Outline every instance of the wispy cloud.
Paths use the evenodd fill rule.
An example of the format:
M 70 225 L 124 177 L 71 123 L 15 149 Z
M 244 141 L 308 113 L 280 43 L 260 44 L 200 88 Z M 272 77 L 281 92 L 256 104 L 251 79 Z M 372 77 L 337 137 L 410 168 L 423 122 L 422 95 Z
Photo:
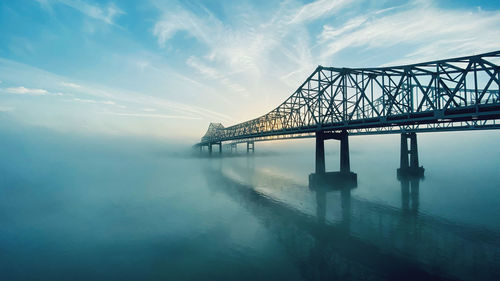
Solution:
M 74 98 L 73 100 L 77 102 L 87 103 L 100 104 L 111 105 L 115 105 L 116 103 L 112 101 L 108 100 L 98 101 L 99 100 L 89 99 Z
M 82 87 L 82 86 L 75 83 L 69 82 L 61 82 L 60 84 L 65 87 L 76 89 L 78 89 Z
M 300 8 L 292 17 L 290 23 L 300 23 L 315 20 L 322 17 L 326 16 L 330 16 L 338 12 L 350 3 L 355 2 L 350 0 L 319 0 L 307 4 Z
M 11 87 L 3 89 L 5 91 L 4 92 L 12 94 L 29 95 L 46 95 L 50 93 L 48 91 L 44 89 L 29 88 L 23 87 L 25 86 L 21 86 L 19 87 Z
M 205 108 L 197 106 L 191 105 L 170 101 L 158 99 L 154 99 L 154 103 L 158 105 L 167 109 L 170 109 L 177 112 L 194 115 L 194 116 L 203 117 L 213 120 L 234 121 L 234 119 L 226 114 Z
M 118 116 L 130 117 L 151 118 L 172 119 L 196 120 L 202 119 L 200 117 L 188 116 L 180 115 L 176 115 L 156 114 L 136 113 L 131 113 L 111 112 L 104 112 L 104 114 L 106 114 Z
M 127 108 L 133 110 L 138 110 L 147 109 L 143 112 L 152 112 L 152 105 L 154 105 L 156 112 L 167 115 L 173 115 L 190 116 L 195 119 L 202 118 L 211 120 L 231 121 L 235 119 L 217 110 L 182 102 L 172 101 L 168 92 L 164 95 L 156 96 L 148 95 L 144 93 L 104 86 L 83 81 L 79 81 L 45 71 L 37 68 L 12 61 L 0 58 L 0 75 L 12 83 L 19 83 L 19 81 L 32 81 L 36 87 L 27 87 L 27 86 L 11 88 L 9 91 L 21 94 L 36 93 L 40 94 L 55 95 L 71 88 L 71 92 L 66 95 L 74 102 L 91 105 L 107 105 L 122 109 Z M 183 75 L 176 75 L 174 79 L 182 79 Z M 0 88 L 0 91 L 6 92 L 4 88 Z M 169 73 L 162 74 L 162 76 L 168 76 Z
M 240 93 L 244 97 L 263 91 L 256 86 L 263 79 L 274 79 L 278 81 L 288 82 L 294 76 L 290 68 L 294 68 L 298 76 L 310 71 L 315 67 L 313 57 L 310 53 L 313 43 L 307 30 L 306 24 L 317 19 L 334 15 L 342 11 L 347 5 L 349 1 L 340 0 L 336 1 L 328 1 L 320 0 L 306 5 L 297 6 L 290 2 L 286 1 L 280 4 L 280 8 L 269 17 L 263 18 L 257 7 L 246 7 L 240 11 L 232 12 L 230 17 L 223 21 L 208 10 L 202 8 L 202 12 L 196 13 L 179 4 L 174 7 L 158 5 L 159 9 L 163 12 L 161 17 L 154 25 L 153 34 L 157 37 L 159 45 L 164 47 L 170 44 L 174 44 L 176 40 L 171 41 L 177 32 L 184 31 L 206 47 L 206 53 L 200 56 L 192 55 L 186 60 L 186 64 L 200 73 L 206 78 L 213 80 L 219 88 L 232 93 Z
M 236 93 L 242 93 L 243 96 L 248 96 L 245 94 L 246 90 L 243 86 L 237 83 L 233 82 L 230 78 L 225 75 L 221 74 L 217 69 L 206 65 L 197 58 L 192 56 L 186 61 L 187 65 L 195 69 L 204 76 L 209 78 L 215 80 L 219 81 L 222 85 L 228 88 L 232 91 Z
M 324 25 L 322 33 L 317 37 L 322 46 L 321 60 L 325 61 L 341 51 L 361 47 L 369 50 L 404 46 L 407 51 L 403 51 L 405 58 L 396 60 L 390 63 L 402 63 L 411 61 L 443 58 L 447 56 L 458 56 L 495 50 L 500 47 L 497 39 L 500 35 L 500 12 L 496 11 L 491 12 L 483 11 L 479 9 L 470 11 L 458 10 L 444 10 L 437 7 L 430 1 L 416 1 L 399 9 L 382 11 L 384 13 L 369 13 L 354 19 L 341 26 Z
M 197 15 L 186 9 L 179 6 L 173 9 L 164 9 L 162 17 L 154 26 L 153 33 L 158 39 L 158 43 L 163 47 L 179 31 L 184 31 L 196 39 L 201 43 L 208 47 L 205 57 L 206 61 L 212 64 L 221 63 L 217 65 L 219 72 L 227 73 L 252 69 L 256 72 L 256 65 L 255 60 L 259 58 L 259 53 L 266 50 L 267 45 L 264 39 L 263 34 L 259 34 L 253 27 L 243 26 L 236 28 L 229 25 L 225 24 L 210 12 L 206 10 L 204 15 Z
M 333 0 L 319 0 L 303 5 L 297 5 L 290 1 L 283 1 L 269 18 L 264 18 L 250 6 L 240 13 L 236 12 L 223 21 L 205 8 L 200 13 L 179 4 L 174 7 L 159 7 L 163 12 L 161 17 L 154 25 L 153 33 L 157 38 L 160 46 L 175 44 L 174 35 L 180 31 L 184 31 L 206 47 L 206 52 L 202 56 L 191 55 L 186 59 L 186 64 L 215 84 L 231 93 L 245 92 L 245 96 L 258 95 L 263 89 L 254 87 L 257 81 L 267 78 L 276 82 L 281 81 L 290 87 L 298 85 L 303 78 L 319 64 L 334 65 L 336 56 L 343 52 L 357 53 L 354 49 L 366 53 L 393 48 L 398 48 L 399 63 L 410 62 L 490 51 L 500 47 L 496 38 L 500 38 L 500 12 L 496 11 L 446 9 L 440 8 L 429 0 L 413 0 L 399 6 L 388 7 L 380 3 L 380 8 L 358 10 L 364 6 L 363 1 Z M 354 15 L 343 20 L 334 20 L 346 13 Z M 359 63 L 360 58 L 352 57 L 351 64 Z M 396 58 L 388 56 L 391 64 L 396 62 Z M 317 26 L 319 19 L 326 24 Z M 311 25 L 319 28 L 310 28 Z
M 0 88 L 0 92 L 4 92 L 9 94 L 24 95 L 43 96 L 47 95 L 56 96 L 62 96 L 65 94 L 61 92 L 51 92 L 45 89 L 37 88 L 30 88 L 22 86 L 18 86 L 20 87 L 16 87 Z
M 113 3 L 110 3 L 106 6 L 93 5 L 85 1 L 79 0 L 35 0 L 38 2 L 45 8 L 50 8 L 52 4 L 57 3 L 63 4 L 79 11 L 83 14 L 87 16 L 104 22 L 108 24 L 114 24 L 116 18 L 120 15 L 126 14 L 119 8 Z

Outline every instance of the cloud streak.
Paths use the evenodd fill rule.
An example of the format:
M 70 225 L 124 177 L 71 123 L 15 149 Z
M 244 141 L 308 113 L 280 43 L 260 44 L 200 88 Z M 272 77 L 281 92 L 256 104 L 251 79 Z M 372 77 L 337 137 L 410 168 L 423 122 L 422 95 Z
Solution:
M 332 1 L 319 0 L 303 6 L 297 6 L 290 2 L 284 2 L 280 4 L 279 9 L 266 18 L 256 7 L 246 7 L 240 11 L 232 11 L 230 16 L 223 21 L 206 8 L 196 13 L 178 3 L 175 7 L 156 4 L 162 15 L 153 27 L 153 34 L 157 39 L 160 47 L 176 47 L 174 37 L 177 33 L 182 31 L 195 39 L 206 48 L 206 53 L 199 55 L 190 55 L 186 60 L 186 65 L 201 74 L 206 81 L 212 81 L 213 87 L 232 95 L 247 98 L 263 90 L 256 86 L 264 79 L 273 79 L 278 82 L 290 85 L 297 85 L 297 79 L 314 68 L 314 60 L 311 51 L 312 46 L 306 24 L 318 19 L 334 15 L 341 12 L 350 2 L 342 0 Z
M 155 114 L 139 113 L 131 113 L 111 112 L 104 112 L 104 114 L 127 117 L 151 118 L 172 119 L 193 120 L 199 120 L 202 118 L 198 117 L 189 116 L 177 115 Z
M 116 105 L 116 103 L 114 102 L 109 100 L 99 101 L 92 99 L 88 99 L 74 98 L 73 100 L 77 102 L 86 103 L 99 104 L 112 105 Z
M 364 48 L 368 50 L 387 48 L 404 45 L 407 50 L 404 59 L 399 59 L 389 63 L 403 63 L 454 56 L 467 55 L 495 50 L 500 47 L 497 39 L 500 35 L 500 12 L 496 11 L 490 12 L 479 10 L 472 11 L 452 10 L 444 10 L 436 7 L 429 1 L 417 1 L 398 10 L 385 13 L 371 13 L 352 20 L 342 26 L 336 27 L 329 25 L 324 25 L 322 33 L 318 36 L 318 40 L 322 45 L 321 61 L 326 61 L 341 51 L 354 48 Z
M 65 87 L 74 89 L 78 89 L 82 88 L 82 86 L 75 83 L 67 82 L 61 82 L 60 84 Z
M 330 16 L 338 12 L 354 1 L 348 0 L 319 0 L 307 4 L 300 8 L 292 17 L 291 23 L 301 23 L 315 20 L 321 18 L 325 16 Z
M 25 86 L 22 86 L 18 87 L 12 87 L 6 88 L 5 87 L 4 92 L 12 94 L 27 95 L 38 95 L 36 96 L 48 95 L 49 93 L 48 91 L 44 89 L 29 88 L 23 87 Z
M 110 3 L 106 6 L 93 5 L 81 0 L 37 0 L 42 6 L 47 7 L 51 7 L 52 4 L 57 3 L 65 5 L 74 9 L 89 17 L 103 22 L 109 24 L 114 24 L 117 17 L 121 15 L 125 14 L 125 12 L 118 8 L 114 3 Z
M 20 81 L 42 81 L 43 83 L 36 82 L 29 86 L 13 87 L 5 89 L 0 87 L 1 92 L 20 95 L 61 95 L 64 90 L 70 91 L 64 95 L 70 97 L 69 101 L 91 105 L 104 105 L 113 106 L 121 109 L 126 108 L 139 110 L 146 109 L 148 111 L 152 110 L 152 104 L 158 114 L 190 116 L 194 119 L 205 118 L 209 120 L 221 120 L 228 121 L 234 119 L 228 115 L 211 109 L 196 105 L 173 101 L 164 96 L 153 96 L 129 90 L 117 89 L 85 82 L 83 81 L 77 81 L 30 66 L 16 62 L 0 58 L 0 77 L 4 77 L 13 83 L 17 83 Z M 22 80 L 18 77 L 24 77 Z

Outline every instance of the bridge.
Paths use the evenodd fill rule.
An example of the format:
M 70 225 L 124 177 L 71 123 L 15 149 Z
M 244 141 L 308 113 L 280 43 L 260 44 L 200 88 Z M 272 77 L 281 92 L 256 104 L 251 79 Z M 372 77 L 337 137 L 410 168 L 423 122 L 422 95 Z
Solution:
M 500 129 L 500 51 L 476 55 L 393 67 L 359 68 L 342 68 L 318 66 L 293 94 L 280 105 L 268 113 L 257 118 L 228 127 L 218 123 L 211 123 L 206 133 L 196 145 L 202 152 L 204 147 L 208 147 L 208 153 L 212 156 L 212 146 L 217 145 L 222 154 L 222 142 L 229 142 L 232 149 L 239 143 L 247 143 L 247 153 L 254 150 L 254 142 L 298 138 L 316 138 L 316 162 L 315 175 L 326 175 L 325 164 L 324 141 L 330 139 L 340 140 L 340 172 L 333 174 L 355 178 L 356 174 L 350 171 L 348 135 L 401 134 L 401 152 L 399 174 L 423 175 L 424 169 L 419 164 L 418 157 L 417 132 L 432 132 Z

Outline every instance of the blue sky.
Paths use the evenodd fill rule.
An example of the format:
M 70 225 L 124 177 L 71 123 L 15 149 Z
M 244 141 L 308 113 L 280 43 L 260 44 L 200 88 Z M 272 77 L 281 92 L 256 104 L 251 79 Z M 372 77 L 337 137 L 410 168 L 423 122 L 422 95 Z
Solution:
M 66 132 L 119 135 L 135 135 L 194 140 L 202 135 L 211 121 L 229 125 L 248 120 L 270 111 L 292 93 L 318 65 L 364 67 L 408 63 L 500 50 L 500 1 L 351 1 L 343 0 L 323 1 L 158 1 L 7 0 L 0 3 L 0 120 Z

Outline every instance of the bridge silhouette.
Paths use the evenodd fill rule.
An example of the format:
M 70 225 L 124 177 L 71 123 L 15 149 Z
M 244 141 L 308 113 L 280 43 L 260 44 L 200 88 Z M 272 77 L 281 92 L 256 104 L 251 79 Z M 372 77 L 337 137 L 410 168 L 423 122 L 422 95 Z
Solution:
M 280 105 L 268 113 L 257 118 L 225 128 L 221 123 L 211 123 L 206 133 L 196 145 L 202 152 L 204 147 L 208 147 L 208 153 L 212 156 L 212 146 L 217 145 L 222 154 L 222 142 L 229 142 L 231 150 L 239 143 L 247 143 L 247 153 L 254 150 L 255 142 L 299 138 L 316 138 L 316 162 L 315 175 L 345 176 L 356 179 L 356 175 L 350 171 L 348 135 L 401 134 L 401 152 L 399 173 L 413 175 L 423 175 L 424 169 L 419 164 L 418 157 L 417 132 L 431 132 L 500 129 L 500 51 L 477 55 L 392 67 L 362 68 L 342 68 L 318 66 L 300 87 Z M 324 140 L 335 139 L 340 141 L 340 172 L 326 174 L 325 165 Z

